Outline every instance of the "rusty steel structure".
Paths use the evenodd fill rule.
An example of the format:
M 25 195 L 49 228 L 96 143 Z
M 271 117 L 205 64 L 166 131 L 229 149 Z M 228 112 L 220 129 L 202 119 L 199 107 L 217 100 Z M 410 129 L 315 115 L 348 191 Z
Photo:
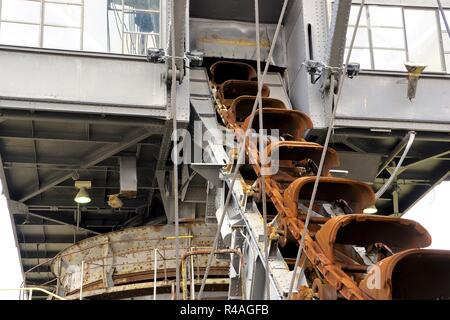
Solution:
M 3 9 L 0 1 L 0 159 L 0 178 L 8 205 L 24 279 L 23 287 L 14 289 L 33 299 L 155 299 L 303 300 L 450 299 L 450 283 L 446 272 L 450 267 L 450 251 L 428 250 L 432 242 L 429 232 L 417 222 L 402 218 L 425 194 L 450 177 L 450 117 L 449 106 L 450 52 L 446 46 L 450 0 L 421 2 L 414 0 L 265 0 L 243 1 L 170 0 L 146 1 L 137 0 L 59 1 L 57 6 L 75 14 L 71 19 L 59 19 L 57 10 L 46 10 L 47 1 L 24 1 L 16 8 L 9 4 Z M 9 30 L 26 28 L 38 31 L 27 34 L 29 48 Z M 40 21 L 30 22 L 19 12 L 39 7 Z M 49 20 L 79 21 L 79 27 L 47 25 Z M 416 42 L 431 36 L 429 57 Z M 56 30 L 80 34 L 80 41 L 58 36 Z M 69 49 L 79 41 L 79 49 Z M 415 99 L 409 92 L 413 84 Z
M 52 270 L 59 280 L 58 289 L 58 294 L 68 299 L 121 299 L 139 296 L 151 296 L 157 286 L 158 294 L 175 294 L 172 287 L 175 283 L 176 270 L 181 267 L 176 265 L 175 254 L 175 246 L 174 227 L 170 225 L 161 225 L 132 228 L 90 238 L 80 242 L 59 253 L 51 262 Z M 189 263 L 189 272 L 183 270 L 183 282 L 192 281 L 203 274 L 206 262 L 204 254 L 210 252 L 211 239 L 215 231 L 214 227 L 199 223 L 180 225 L 180 258 L 184 267 L 186 257 L 194 257 Z M 224 257 L 211 268 L 212 278 L 208 285 L 208 290 L 226 290 L 228 283 L 228 254 L 237 250 L 222 251 L 216 252 Z
M 369 185 L 353 180 L 333 177 L 329 170 L 339 166 L 339 155 L 332 149 L 328 149 L 323 171 L 313 208 L 315 215 L 307 231 L 303 247 L 307 258 L 304 262 L 307 284 L 297 288 L 295 299 L 311 298 L 328 299 L 343 298 L 353 300 L 388 299 L 450 299 L 449 281 L 445 272 L 450 266 L 450 251 L 431 251 L 422 249 L 431 244 L 431 236 L 418 222 L 400 218 L 364 214 L 363 210 L 375 204 L 375 194 Z M 290 110 L 277 100 L 269 98 L 269 91 L 264 89 L 263 110 L 265 134 L 270 135 L 272 130 L 278 130 L 283 142 L 266 142 L 265 156 L 271 158 L 275 153 L 278 157 L 279 172 L 269 174 L 256 144 L 245 138 L 243 132 L 250 127 L 257 132 L 259 128 L 257 120 L 250 123 L 251 107 L 257 96 L 238 96 L 240 92 L 247 94 L 250 88 L 255 88 L 254 71 L 251 66 L 240 63 L 218 62 L 211 67 L 211 86 L 216 95 L 217 111 L 225 125 L 236 133 L 241 143 L 246 144 L 246 161 L 251 161 L 255 179 L 245 179 L 246 190 L 250 190 L 256 202 L 261 201 L 260 186 L 265 183 L 269 203 L 273 209 L 272 215 L 273 219 L 269 224 L 271 245 L 286 248 L 300 242 L 306 213 L 306 205 L 310 198 L 317 171 L 318 160 L 323 149 L 319 144 L 304 141 L 305 130 L 312 129 L 312 123 L 308 116 L 298 111 Z M 379 287 L 370 284 L 371 277 L 380 277 Z M 224 94 L 223 82 L 227 92 L 233 92 L 234 101 Z M 379 266 L 379 274 L 370 272 L 372 266 Z M 355 248 L 365 248 L 363 252 Z

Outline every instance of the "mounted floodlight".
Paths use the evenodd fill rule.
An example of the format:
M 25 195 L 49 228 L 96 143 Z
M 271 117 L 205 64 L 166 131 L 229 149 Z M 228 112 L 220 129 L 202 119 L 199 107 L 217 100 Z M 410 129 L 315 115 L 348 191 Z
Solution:
M 408 72 L 408 89 L 407 96 L 410 101 L 412 101 L 416 96 L 418 81 L 421 75 L 427 66 L 426 64 L 420 64 L 412 62 L 407 62 L 406 61 L 405 66 Z
M 166 59 L 166 54 L 164 50 L 165 49 L 156 49 L 150 48 L 152 49 L 148 49 L 147 54 L 147 59 L 149 62 L 156 63 L 164 63 Z
M 354 77 L 359 75 L 361 68 L 359 63 L 349 63 L 346 68 L 346 75 L 351 79 L 355 78 Z
M 186 59 L 187 57 L 190 61 L 190 66 L 193 67 L 201 67 L 203 63 L 204 55 L 204 53 L 196 50 L 190 52 L 186 52 Z
M 378 210 L 375 205 L 373 205 L 363 210 L 363 212 L 364 214 L 373 215 L 377 213 L 378 211 Z
M 118 209 L 123 207 L 123 203 L 119 196 L 121 195 L 119 194 L 115 194 L 113 195 L 109 195 L 108 198 L 108 204 L 111 208 Z
M 349 175 L 349 171 L 347 170 L 342 170 L 332 169 L 328 171 L 332 174 L 334 175 L 332 176 L 341 177 L 345 177 Z
M 87 191 L 87 189 L 91 189 L 91 181 L 75 181 L 75 188 L 79 189 L 79 191 L 73 200 L 77 203 L 81 204 L 85 204 L 90 203 L 92 199 L 90 197 Z

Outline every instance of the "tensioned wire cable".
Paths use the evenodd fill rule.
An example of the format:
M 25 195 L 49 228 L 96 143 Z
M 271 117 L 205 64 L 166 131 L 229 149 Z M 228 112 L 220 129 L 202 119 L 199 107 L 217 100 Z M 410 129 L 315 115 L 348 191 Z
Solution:
M 172 137 L 173 143 L 174 166 L 173 170 L 173 185 L 174 199 L 175 231 L 175 246 L 176 264 L 178 267 L 180 258 L 179 253 L 180 248 L 179 237 L 179 223 L 178 200 L 178 155 L 178 140 L 177 119 L 176 96 L 176 67 L 175 54 L 176 56 L 175 47 L 175 0 L 171 0 L 171 20 L 170 24 L 171 36 L 171 66 L 172 70 L 171 91 L 171 101 L 173 124 L 173 133 Z M 175 297 L 178 301 L 180 290 L 180 273 L 179 268 L 176 268 L 176 292 Z
M 441 2 L 440 0 L 437 0 L 439 10 L 442 16 L 447 33 L 450 40 L 450 27 Z
M 260 176 L 260 183 L 262 202 L 264 229 L 264 245 L 265 279 L 265 289 L 266 299 L 270 299 L 269 265 L 269 252 L 268 245 L 269 247 L 267 224 L 267 207 L 266 198 L 265 179 L 265 175 L 262 169 L 266 162 L 264 140 L 263 112 L 262 95 L 262 87 L 263 85 L 260 80 L 261 76 L 261 65 L 260 42 L 260 34 L 259 11 L 259 0 L 255 0 L 255 17 L 257 52 L 256 51 L 257 63 L 258 93 L 259 115 L 259 157 L 261 165 Z M 266 61 L 266 65 L 270 63 L 270 61 Z
M 333 111 L 331 116 L 325 141 L 318 170 L 315 181 L 303 229 L 294 269 L 289 288 L 288 299 L 292 299 L 293 290 L 296 278 L 303 251 L 305 239 L 312 213 L 312 208 L 314 203 L 318 188 L 329 144 L 333 130 L 339 102 L 342 92 L 343 85 L 345 81 L 345 72 L 341 68 L 341 74 L 339 78 L 339 84 L 337 95 L 333 94 L 332 103 Z M 349 49 L 346 60 L 345 67 L 349 64 L 357 33 L 359 26 L 363 10 L 365 4 L 365 0 L 362 0 L 360 6 Z M 334 80 L 332 80 L 332 89 Z
M 224 205 L 218 226 L 214 241 L 212 250 L 208 257 L 208 261 L 204 276 L 203 277 L 200 290 L 197 299 L 201 300 L 211 266 L 214 256 L 214 252 L 217 248 L 220 236 L 220 233 L 231 198 L 235 182 L 238 176 L 240 167 L 242 163 L 241 159 L 244 159 L 245 153 L 245 142 L 251 130 L 253 122 L 259 101 L 261 98 L 261 92 L 258 92 L 257 98 L 255 100 L 249 121 L 249 125 L 245 133 L 242 145 L 241 144 L 235 169 L 228 193 Z M 268 71 L 269 65 L 273 55 L 284 16 L 289 0 L 284 0 L 284 2 L 277 25 L 265 66 L 264 71 L 259 81 L 259 87 L 263 86 L 265 77 Z

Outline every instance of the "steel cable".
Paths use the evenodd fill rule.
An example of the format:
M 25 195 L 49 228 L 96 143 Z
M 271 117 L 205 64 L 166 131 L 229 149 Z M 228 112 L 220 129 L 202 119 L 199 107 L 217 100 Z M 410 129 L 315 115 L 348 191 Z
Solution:
M 301 239 L 291 280 L 289 288 L 288 299 L 291 299 L 298 268 L 302 257 L 305 239 L 312 213 L 312 209 L 318 188 L 329 144 L 335 123 L 335 119 L 342 91 L 343 85 L 345 81 L 345 73 L 342 69 L 339 79 L 339 84 L 337 95 L 333 94 L 332 105 L 333 109 L 328 128 L 326 138 L 321 157 L 320 163 L 316 177 L 308 209 L 307 215 L 302 232 Z M 345 67 L 349 64 L 358 29 L 363 9 L 365 4 L 365 0 L 362 0 L 360 6 L 349 49 L 346 60 Z M 332 84 L 331 88 L 333 88 L 333 80 Z
M 263 85 L 260 80 L 261 76 L 261 65 L 260 42 L 260 34 L 259 11 L 259 0 L 255 0 L 255 16 L 256 36 L 257 50 L 256 54 L 257 60 L 258 94 L 257 93 L 259 108 L 259 160 L 262 168 L 266 162 L 264 142 L 263 110 L 262 99 L 262 87 Z M 265 177 L 262 169 L 259 176 L 260 180 L 260 184 L 262 201 L 264 228 L 264 247 L 265 269 L 265 277 L 266 299 L 270 299 L 269 265 L 268 237 L 267 222 L 267 205 L 266 200 Z M 269 64 L 268 60 L 265 64 Z
M 176 95 L 176 67 L 175 54 L 176 56 L 175 47 L 175 0 L 171 0 L 171 27 L 170 25 L 171 32 L 171 57 L 172 55 L 171 64 L 172 71 L 171 90 L 171 101 L 173 124 L 173 132 L 172 139 L 174 144 L 173 148 L 174 162 L 173 182 L 174 202 L 175 228 L 175 235 L 176 265 L 179 266 L 179 252 L 180 248 L 179 239 L 179 223 L 178 200 L 178 146 L 177 139 L 178 141 L 177 120 Z M 180 287 L 180 275 L 179 268 L 176 268 L 176 292 L 175 296 L 177 300 L 179 299 Z
M 218 226 L 216 234 L 213 245 L 213 251 L 217 249 L 218 244 L 220 236 L 220 231 L 224 222 L 225 215 L 229 205 L 233 191 L 234 185 L 237 178 L 239 172 L 241 159 L 245 157 L 245 142 L 251 130 L 256 111 L 260 97 L 261 93 L 258 91 L 258 95 L 253 106 L 252 112 L 249 121 L 249 126 L 245 132 L 243 142 L 240 148 L 240 152 L 239 152 L 236 166 L 227 196 L 224 205 Z M 265 77 L 268 71 L 268 69 L 276 44 L 281 27 L 284 16 L 289 0 L 285 0 L 282 8 L 275 32 L 269 53 L 267 58 L 267 62 L 265 66 L 264 71 L 258 85 L 263 86 Z M 210 254 L 208 258 L 208 262 L 206 268 L 205 273 L 203 277 L 201 286 L 198 297 L 197 296 L 198 300 L 201 300 L 208 276 L 214 255 Z

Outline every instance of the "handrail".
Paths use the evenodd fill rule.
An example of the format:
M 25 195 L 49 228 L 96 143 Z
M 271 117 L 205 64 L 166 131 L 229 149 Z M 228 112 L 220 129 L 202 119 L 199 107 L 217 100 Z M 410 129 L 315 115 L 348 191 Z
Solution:
M 240 259 L 240 266 L 242 269 L 243 263 L 243 256 L 242 252 L 238 249 L 218 249 L 214 250 L 208 249 L 210 250 L 197 250 L 186 252 L 182 255 L 181 260 L 182 287 L 182 296 L 183 300 L 187 300 L 187 281 L 186 258 L 196 255 L 207 255 L 212 254 L 216 255 L 221 254 L 235 254 L 239 255 Z M 191 281 L 195 281 L 192 278 Z
M 32 299 L 33 291 L 39 291 L 44 293 L 58 300 L 68 300 L 51 292 L 45 289 L 37 287 L 30 287 L 28 288 L 5 288 L 1 289 L 0 287 L 0 291 L 21 291 L 19 292 L 25 291 L 29 291 L 30 293 L 29 300 L 31 300 Z
M 65 257 L 73 255 L 82 252 L 107 244 L 116 243 L 140 242 L 150 241 L 171 240 L 175 240 L 177 237 L 171 236 L 166 237 L 155 238 L 141 239 L 123 240 L 113 241 L 109 241 L 106 243 L 99 243 L 79 250 L 72 252 L 61 254 L 61 253 L 40 263 L 36 265 L 24 272 L 26 274 L 32 271 L 41 266 L 51 262 L 56 259 Z M 91 261 L 101 260 L 101 259 L 110 257 L 126 255 L 130 253 L 128 252 L 121 254 L 116 254 L 92 260 L 84 261 L 87 263 Z M 177 238 L 181 239 L 191 239 L 195 237 L 191 235 L 182 235 Z M 132 251 L 135 253 L 137 252 L 152 251 L 152 249 L 146 249 Z M 87 239 L 81 240 L 83 241 Z M 1 51 L 1 45 L 0 48 Z

